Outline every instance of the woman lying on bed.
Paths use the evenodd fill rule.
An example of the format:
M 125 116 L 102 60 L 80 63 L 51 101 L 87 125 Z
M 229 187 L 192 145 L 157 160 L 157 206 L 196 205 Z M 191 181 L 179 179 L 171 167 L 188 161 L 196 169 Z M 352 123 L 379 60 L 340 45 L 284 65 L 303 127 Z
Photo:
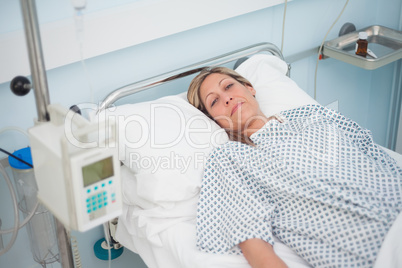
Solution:
M 219 67 L 204 70 L 192 81 L 187 95 L 189 102 L 214 120 L 227 131 L 232 140 L 214 150 L 207 161 L 197 212 L 197 245 L 202 251 L 216 253 L 243 253 L 252 267 L 286 267 L 285 263 L 275 254 L 272 247 L 274 235 L 312 265 L 316 267 L 373 267 L 385 236 L 402 208 L 402 172 L 393 159 L 374 143 L 369 131 L 361 128 L 358 124 L 336 112 L 317 105 L 309 105 L 287 111 L 275 116 L 267 117 L 262 113 L 254 96 L 258 94 L 247 80 L 230 69 Z

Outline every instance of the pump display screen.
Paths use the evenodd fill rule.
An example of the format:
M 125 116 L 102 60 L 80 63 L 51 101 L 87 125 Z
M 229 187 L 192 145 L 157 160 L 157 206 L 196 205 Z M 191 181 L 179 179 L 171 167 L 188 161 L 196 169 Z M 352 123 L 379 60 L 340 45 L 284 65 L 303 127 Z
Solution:
M 82 168 L 83 181 L 84 187 L 108 178 L 114 175 L 113 164 L 113 160 L 112 156 L 107 158 L 106 158 L 83 167 Z

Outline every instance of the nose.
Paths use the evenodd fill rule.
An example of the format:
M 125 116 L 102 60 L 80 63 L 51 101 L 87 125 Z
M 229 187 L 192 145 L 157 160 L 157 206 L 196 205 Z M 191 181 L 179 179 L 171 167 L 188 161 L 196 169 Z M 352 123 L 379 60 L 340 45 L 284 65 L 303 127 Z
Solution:
M 227 106 L 229 104 L 229 100 L 232 100 L 231 96 L 228 101 L 227 99 L 226 104 Z

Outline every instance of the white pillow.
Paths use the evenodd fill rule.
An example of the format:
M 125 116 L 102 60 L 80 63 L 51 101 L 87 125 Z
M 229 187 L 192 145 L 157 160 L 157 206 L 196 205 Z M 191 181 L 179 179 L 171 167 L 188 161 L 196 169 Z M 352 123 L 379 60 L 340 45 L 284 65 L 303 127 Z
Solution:
M 205 160 L 212 148 L 227 141 L 227 135 L 215 122 L 187 102 L 185 93 L 177 95 L 165 97 L 152 101 L 135 104 L 127 104 L 108 109 L 99 115 L 99 120 L 106 118 L 115 120 L 119 131 L 118 141 L 119 145 L 119 157 L 122 162 L 133 171 L 135 183 L 134 187 L 123 188 L 123 194 L 128 205 L 141 203 L 143 208 L 149 208 L 159 205 L 163 207 L 169 207 L 174 202 L 186 200 L 198 195 Z
M 273 115 L 282 111 L 295 108 L 303 105 L 312 104 L 319 104 L 312 98 L 306 92 L 299 88 L 297 84 L 286 75 L 288 68 L 286 63 L 276 56 L 263 54 L 258 54 L 253 56 L 241 64 L 236 70 L 237 72 L 250 81 L 256 91 L 256 98 L 258 101 L 262 112 L 267 116 Z

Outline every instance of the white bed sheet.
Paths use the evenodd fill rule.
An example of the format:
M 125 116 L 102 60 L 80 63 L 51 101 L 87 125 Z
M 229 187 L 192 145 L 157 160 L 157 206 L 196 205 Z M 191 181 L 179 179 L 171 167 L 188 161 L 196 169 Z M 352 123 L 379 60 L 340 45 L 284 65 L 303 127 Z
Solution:
M 398 268 L 402 267 L 402 213 L 400 213 L 394 223 L 392 227 L 387 234 L 384 241 L 376 261 L 375 268 L 381 268 L 385 267 L 390 268 Z M 396 159 L 399 166 L 402 166 L 402 155 L 390 150 L 385 149 L 388 153 L 388 154 Z
M 159 235 L 162 245 L 158 246 L 147 240 L 129 232 L 124 224 L 119 224 L 117 234 L 117 238 L 121 244 L 130 250 L 139 254 L 149 268 L 215 268 L 248 268 L 250 267 L 244 257 L 240 255 L 223 255 L 205 253 L 200 251 L 196 248 L 196 232 L 195 221 L 184 221 L 162 231 Z M 384 267 L 391 268 L 395 268 L 402 267 L 402 215 L 401 213 L 386 237 L 380 252 L 378 258 L 375 268 L 380 268 Z M 277 255 L 283 259 L 289 268 L 303 268 L 310 267 L 307 263 L 289 248 L 277 239 L 275 243 L 274 249 Z M 395 158 L 400 166 L 402 166 L 402 155 L 384 148 L 391 156 Z
M 245 258 L 241 255 L 212 254 L 199 251 L 196 247 L 196 237 L 195 222 L 189 221 L 187 222 L 181 222 L 167 229 L 159 234 L 162 242 L 162 246 L 158 246 L 154 245 L 148 240 L 129 234 L 125 227 L 119 225 L 119 233 L 118 240 L 128 249 L 139 254 L 148 267 L 152 268 L 156 267 L 161 268 L 177 268 L 181 267 L 186 268 L 250 268 Z M 287 263 L 288 267 L 303 268 L 311 267 L 305 261 L 298 256 L 289 248 L 278 240 L 275 240 L 274 251 Z

